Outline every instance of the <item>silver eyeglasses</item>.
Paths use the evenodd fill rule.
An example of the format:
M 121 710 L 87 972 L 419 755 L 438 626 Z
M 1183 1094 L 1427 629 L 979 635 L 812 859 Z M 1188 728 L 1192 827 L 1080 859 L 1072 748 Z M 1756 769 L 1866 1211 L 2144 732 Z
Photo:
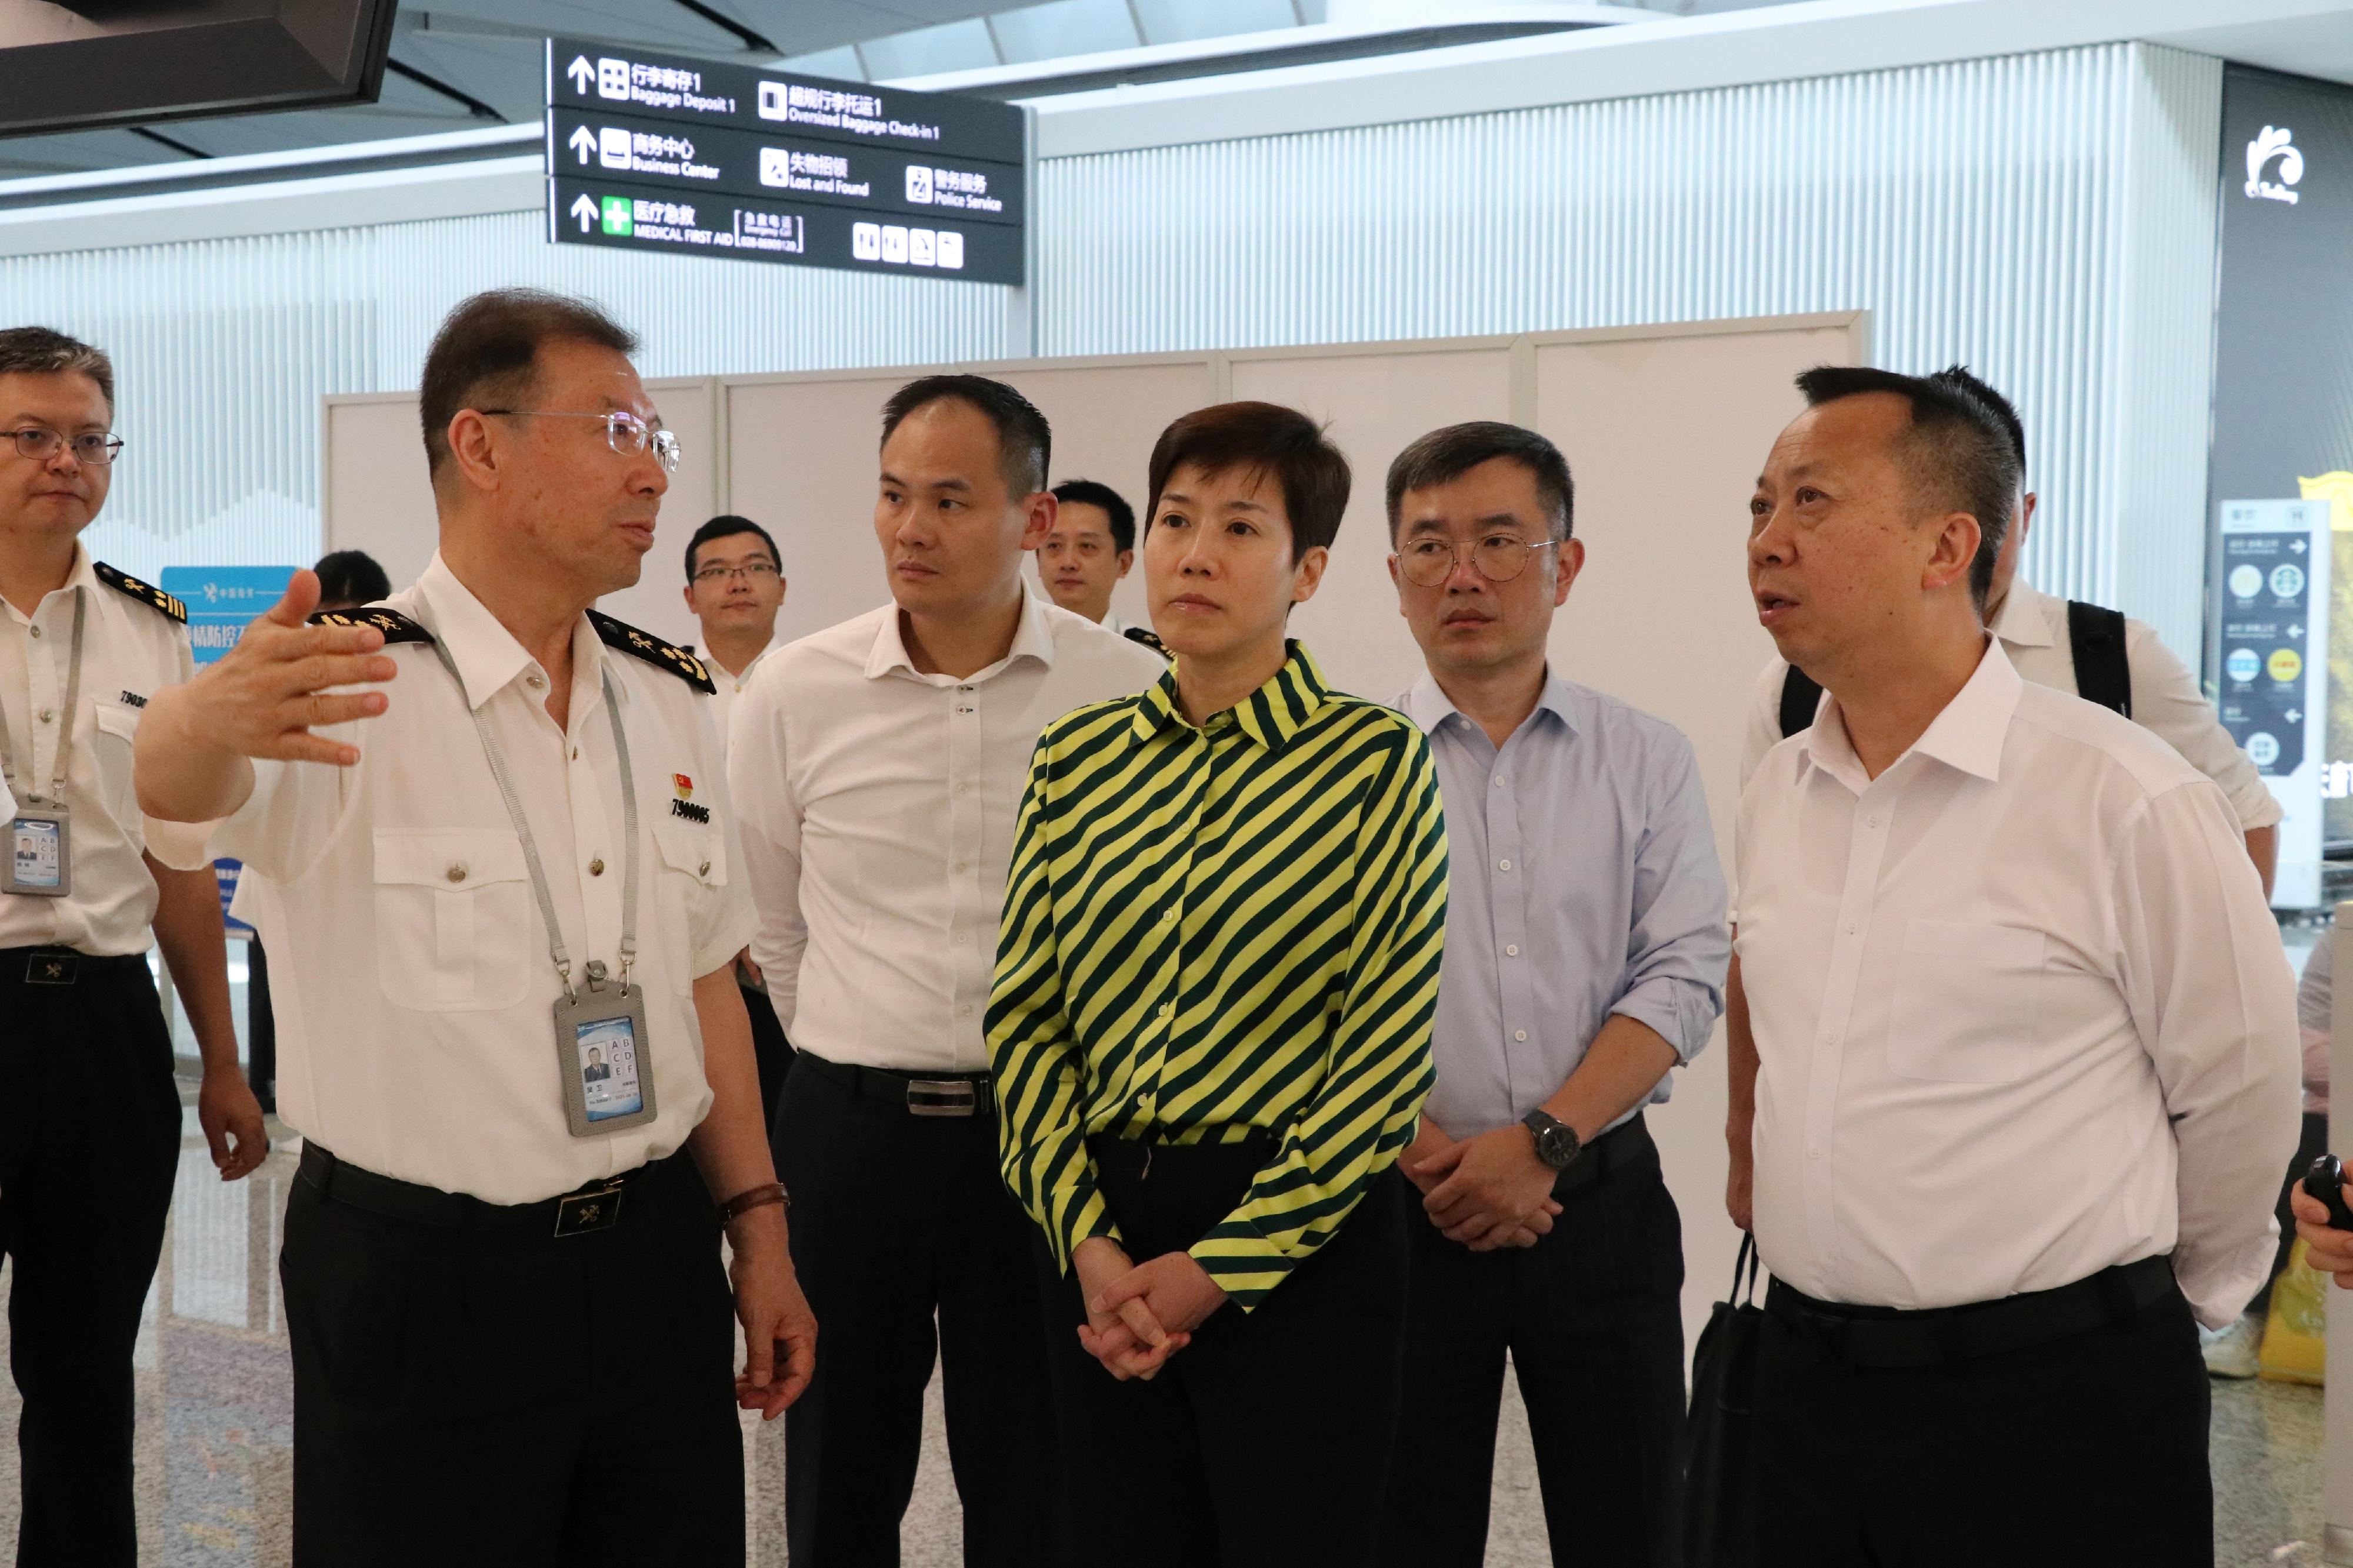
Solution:
M 615 454 L 630 458 L 643 453 L 650 446 L 665 474 L 677 472 L 681 450 L 678 435 L 623 410 L 598 413 L 494 408 L 477 411 L 488 416 L 593 418 L 604 423 L 607 446 Z
M 780 569 L 775 563 L 767 562 L 754 562 L 736 566 L 712 564 L 695 573 L 693 582 L 703 584 L 717 584 L 737 576 L 745 577 L 757 584 L 780 576 Z
M 55 430 L 38 426 L 27 426 L 9 432 L 18 455 L 37 462 L 47 462 L 64 447 L 69 445 L 77 460 L 85 465 L 104 466 L 111 464 L 124 444 L 121 438 L 107 434 L 87 433 L 69 438 Z
M 1551 540 L 1534 545 L 1515 535 L 1495 534 L 1461 548 L 1442 538 L 1425 536 L 1410 540 L 1396 556 L 1404 577 L 1420 587 L 1439 587 L 1448 581 L 1466 549 L 1479 575 L 1493 583 L 1509 582 L 1522 574 L 1537 551 L 1556 548 L 1561 542 Z

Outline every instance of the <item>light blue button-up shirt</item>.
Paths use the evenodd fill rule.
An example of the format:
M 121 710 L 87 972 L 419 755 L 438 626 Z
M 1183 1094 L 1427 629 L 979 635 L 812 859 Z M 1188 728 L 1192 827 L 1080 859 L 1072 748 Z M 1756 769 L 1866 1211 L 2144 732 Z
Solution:
M 1656 1030 L 1686 1063 L 1704 1046 L 1721 1012 L 1729 952 L 1726 888 L 1691 744 L 1675 727 L 1593 689 L 1549 677 L 1537 707 L 1499 750 L 1427 674 L 1396 704 L 1428 733 L 1437 764 L 1450 845 L 1449 907 L 1434 1040 L 1437 1083 L 1426 1113 L 1452 1137 L 1462 1138 L 1513 1123 L 1550 1098 L 1579 1064 L 1590 1041 L 1610 1014 L 1623 1014 Z M 1653 1103 L 1670 1098 L 1672 1073 L 1651 1091 Z

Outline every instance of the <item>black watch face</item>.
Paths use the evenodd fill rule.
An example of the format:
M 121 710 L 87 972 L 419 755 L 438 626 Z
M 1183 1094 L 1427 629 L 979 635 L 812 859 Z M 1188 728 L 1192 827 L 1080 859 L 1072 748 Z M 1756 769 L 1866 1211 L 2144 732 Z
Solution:
M 1546 1163 L 1557 1168 L 1566 1165 L 1574 1157 L 1576 1147 L 1573 1134 L 1564 1128 L 1546 1128 L 1541 1135 L 1542 1153 Z

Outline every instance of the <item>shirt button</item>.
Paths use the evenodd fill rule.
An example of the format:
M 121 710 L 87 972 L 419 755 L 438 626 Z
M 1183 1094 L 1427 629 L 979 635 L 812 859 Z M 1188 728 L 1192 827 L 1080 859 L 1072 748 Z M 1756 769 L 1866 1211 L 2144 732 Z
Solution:
M 1823 1151 L 1820 1144 L 1809 1145 L 1808 1152 L 1809 1158 L 1819 1159 L 1822 1157 Z
M 605 868 L 605 863 L 600 858 L 591 859 L 588 868 L 589 873 L 593 876 L 601 876 Z
M 1498 865 L 1501 870 L 1507 872 L 1511 869 L 1511 862 L 1508 858 L 1499 860 Z
M 461 883 L 467 879 L 468 868 L 463 863 L 450 865 L 447 872 L 447 879 L 452 883 Z
M 969 1005 L 959 1006 L 959 1016 L 969 1018 L 973 1010 Z
M 1516 945 L 1507 945 L 1505 952 L 1508 956 L 1517 956 L 1520 950 Z
M 1166 1018 L 1173 1016 L 1173 1004 L 1164 1003 L 1160 1009 L 1161 1016 Z
M 527 675 L 525 679 L 527 686 L 535 690 L 543 689 L 545 684 L 544 679 L 540 675 L 534 672 Z
M 1866 818 L 1866 824 L 1868 827 L 1876 828 L 1879 825 L 1879 819 L 1875 815 Z
M 1526 1031 L 1519 1030 L 1514 1033 L 1514 1041 L 1525 1043 L 1528 1037 Z
M 42 637 L 43 633 L 41 627 L 37 625 L 29 627 L 29 636 L 37 639 Z
M 38 713 L 39 721 L 46 724 L 54 721 L 54 713 L 52 710 L 45 709 Z
M 1173 922 L 1179 919 L 1179 911 L 1175 906 L 1164 910 L 1164 921 Z
M 1855 934 L 1858 929 L 1857 924 L 1853 922 L 1850 922 L 1846 928 L 1846 933 L 1850 935 Z
M 698 869 L 698 876 L 707 877 L 711 869 L 711 863 L 707 860 L 701 863 Z

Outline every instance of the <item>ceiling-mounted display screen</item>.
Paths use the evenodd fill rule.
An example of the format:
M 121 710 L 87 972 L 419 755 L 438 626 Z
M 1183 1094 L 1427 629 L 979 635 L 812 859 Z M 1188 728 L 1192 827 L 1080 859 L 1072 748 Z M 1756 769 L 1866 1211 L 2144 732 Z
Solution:
M 0 0 L 0 136 L 109 127 L 262 110 L 372 103 L 377 100 L 389 47 L 396 0 L 144 0 L 135 5 L 111 0 Z
M 995 100 L 837 81 L 554 38 L 547 47 L 548 224 L 551 241 L 1005 284 L 1023 282 L 1026 216 L 1025 133 L 1022 110 Z

